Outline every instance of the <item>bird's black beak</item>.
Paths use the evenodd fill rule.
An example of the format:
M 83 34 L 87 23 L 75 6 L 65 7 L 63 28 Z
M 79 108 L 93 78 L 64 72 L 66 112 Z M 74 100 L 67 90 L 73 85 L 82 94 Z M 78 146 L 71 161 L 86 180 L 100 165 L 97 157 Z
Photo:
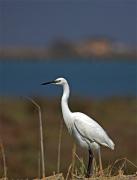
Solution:
M 57 82 L 55 81 L 48 81 L 50 82 L 45 82 L 40 85 L 42 85 L 53 84 Z

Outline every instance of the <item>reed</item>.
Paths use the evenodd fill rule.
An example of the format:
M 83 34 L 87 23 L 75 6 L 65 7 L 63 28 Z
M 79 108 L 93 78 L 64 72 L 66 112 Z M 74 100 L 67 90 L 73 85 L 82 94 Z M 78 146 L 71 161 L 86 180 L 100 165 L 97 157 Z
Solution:
M 45 157 L 44 153 L 44 149 L 43 134 L 43 130 L 42 121 L 42 117 L 41 108 L 38 103 L 31 98 L 29 97 L 25 97 L 37 108 L 38 112 L 39 120 L 40 136 L 40 144 L 41 156 L 41 160 L 42 174 L 42 178 L 45 178 L 45 158 L 44 155 Z

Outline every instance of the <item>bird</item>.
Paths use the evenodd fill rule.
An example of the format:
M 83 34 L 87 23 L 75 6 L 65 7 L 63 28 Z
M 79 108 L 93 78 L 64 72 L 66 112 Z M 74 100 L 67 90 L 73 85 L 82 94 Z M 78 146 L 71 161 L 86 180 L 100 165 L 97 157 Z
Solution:
M 100 172 L 103 172 L 102 165 L 100 147 L 101 145 L 110 148 L 111 150 L 115 150 L 114 149 L 115 144 L 113 142 L 109 137 L 106 132 L 95 120 L 91 118 L 87 115 L 81 112 L 72 112 L 69 107 L 68 102 L 68 101 L 70 94 L 70 90 L 68 82 L 65 78 L 60 77 L 60 78 L 55 79 L 55 80 L 42 83 L 41 85 L 46 85 L 50 84 L 62 86 L 63 88 L 63 94 L 61 100 L 61 106 L 63 118 L 66 125 L 69 133 L 73 136 L 77 143 L 78 144 L 82 147 L 88 150 L 89 157 L 88 160 L 88 164 L 87 168 L 86 177 L 88 178 L 93 175 L 93 160 L 95 152 L 99 153 L 98 154 L 99 160 Z

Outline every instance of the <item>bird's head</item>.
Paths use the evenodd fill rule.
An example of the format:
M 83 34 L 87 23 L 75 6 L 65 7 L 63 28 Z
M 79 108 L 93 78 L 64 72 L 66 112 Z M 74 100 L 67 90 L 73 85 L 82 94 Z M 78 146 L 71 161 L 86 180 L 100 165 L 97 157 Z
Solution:
M 59 78 L 55 79 L 55 80 L 43 83 L 41 85 L 53 84 L 58 85 L 63 85 L 67 83 L 66 79 L 62 78 Z

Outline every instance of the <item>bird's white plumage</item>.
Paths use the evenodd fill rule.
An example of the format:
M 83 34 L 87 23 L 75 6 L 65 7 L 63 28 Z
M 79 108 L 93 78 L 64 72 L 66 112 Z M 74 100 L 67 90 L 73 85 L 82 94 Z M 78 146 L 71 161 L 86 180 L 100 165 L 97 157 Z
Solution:
M 109 138 L 107 134 L 101 126 L 94 120 L 88 116 L 80 112 L 71 112 L 68 106 L 68 100 L 70 92 L 69 87 L 69 86 L 66 79 L 62 78 L 57 78 L 56 80 L 47 82 L 46 83 L 42 83 L 42 85 L 51 84 L 61 85 L 63 88 L 63 95 L 61 99 L 61 107 L 64 120 L 70 134 L 73 135 L 76 140 L 80 145 L 81 146 L 88 149 L 89 155 L 89 159 L 88 164 L 86 177 L 90 178 L 89 177 L 92 175 L 92 171 L 91 169 L 95 150 L 96 151 L 98 152 L 99 160 L 100 171 L 103 176 L 102 159 L 101 161 L 100 145 L 102 145 L 108 147 L 113 150 L 114 149 L 114 145 L 113 141 Z
M 114 149 L 114 145 L 113 141 L 109 138 L 107 134 L 101 126 L 94 120 L 88 116 L 82 113 L 78 112 L 71 112 L 68 106 L 68 100 L 70 92 L 68 83 L 67 83 L 66 79 L 62 78 L 58 78 L 54 81 L 54 85 L 55 84 L 63 86 L 63 95 L 61 101 L 62 112 L 64 120 L 69 132 L 73 135 L 76 140 L 81 146 L 89 149 L 90 148 L 93 150 L 97 150 L 101 147 L 99 146 L 102 145 L 111 148 L 109 149 Z
M 74 122 L 74 126 L 72 128 L 77 130 L 73 130 L 73 131 L 77 131 L 77 133 L 79 133 L 83 140 L 84 139 L 86 142 L 87 143 L 83 146 L 87 148 L 90 147 L 93 149 L 98 149 L 100 144 L 101 145 L 108 147 L 112 149 L 114 149 L 114 144 L 110 138 L 108 136 L 102 127 L 95 121 L 86 115 L 82 113 L 78 112 L 74 113 L 73 114 Z M 77 141 L 79 141 L 82 139 L 76 137 Z

